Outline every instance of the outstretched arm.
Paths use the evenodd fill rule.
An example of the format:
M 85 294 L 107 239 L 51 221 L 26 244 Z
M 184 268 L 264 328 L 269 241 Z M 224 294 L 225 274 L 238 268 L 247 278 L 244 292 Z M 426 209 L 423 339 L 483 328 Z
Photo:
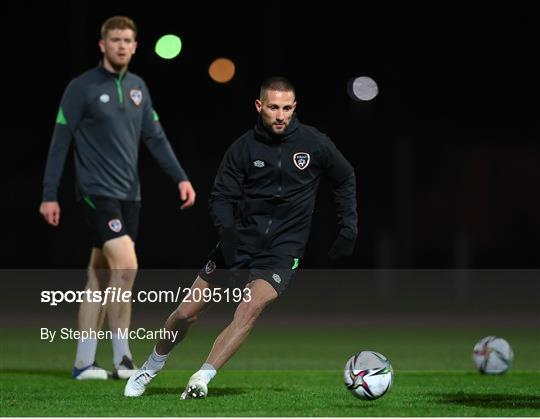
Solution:
M 189 179 L 178 161 L 164 131 L 159 121 L 158 115 L 151 107 L 150 98 L 146 103 L 147 108 L 144 113 L 142 131 L 142 138 L 149 150 L 160 166 L 177 184 Z
M 336 211 L 338 222 L 340 229 L 338 236 L 328 254 L 331 259 L 337 259 L 341 257 L 351 255 L 353 251 L 357 235 L 357 222 L 356 197 L 356 184 L 354 172 L 349 178 L 347 178 L 338 185 L 334 187 L 334 198 L 336 206 Z
M 353 241 L 357 238 L 357 225 L 358 219 L 357 215 L 356 184 L 355 175 L 353 172 L 349 177 L 345 179 L 339 184 L 334 186 L 334 199 L 336 207 L 336 212 L 338 224 L 340 228 L 339 234 Z
M 237 206 L 241 199 L 243 194 L 243 181 L 245 176 L 241 158 L 242 153 L 240 144 L 236 141 L 227 151 L 219 167 L 209 199 L 209 212 L 215 227 L 220 231 L 225 229 L 234 227 L 234 222 Z
M 195 191 L 182 167 L 179 162 L 168 140 L 159 120 L 158 115 L 153 108 L 151 98 L 146 88 L 146 94 L 147 98 L 144 102 L 142 129 L 142 138 L 149 150 L 160 166 L 173 180 L 178 186 L 180 198 L 183 203 L 181 209 L 189 208 L 194 205 L 196 195 Z
M 337 219 L 340 230 L 338 236 L 329 252 L 330 258 L 335 259 L 352 254 L 358 231 L 357 222 L 358 224 L 356 189 L 356 181 L 353 167 L 349 163 L 331 140 L 327 138 L 326 147 L 326 174 L 333 188 Z
M 58 188 L 64 167 L 67 154 L 74 134 L 78 126 L 84 111 L 84 93 L 78 83 L 73 81 L 67 87 L 63 95 L 57 115 L 51 143 L 48 154 L 44 176 L 43 187 L 42 202 L 40 208 L 40 212 L 46 221 L 53 226 L 57 226 L 60 221 L 60 207 L 57 201 Z
M 242 197 L 243 191 L 244 170 L 241 161 L 241 149 L 238 142 L 235 142 L 226 153 L 217 172 L 209 201 L 209 209 L 212 220 L 220 235 L 220 248 L 223 255 L 226 266 L 230 266 L 234 263 L 238 241 L 238 235 L 235 228 L 235 216 L 238 204 Z

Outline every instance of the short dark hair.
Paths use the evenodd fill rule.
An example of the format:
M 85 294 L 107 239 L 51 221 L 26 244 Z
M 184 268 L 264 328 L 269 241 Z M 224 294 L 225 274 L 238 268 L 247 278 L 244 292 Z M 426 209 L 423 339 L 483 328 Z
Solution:
M 103 24 L 101 28 L 101 38 L 105 39 L 108 31 L 118 29 L 122 30 L 126 29 L 130 29 L 134 32 L 134 37 L 136 40 L 137 32 L 137 27 L 135 23 L 131 18 L 124 16 L 114 16 L 107 19 Z
M 260 90 L 259 99 L 263 99 L 265 97 L 268 90 L 272 90 L 284 92 L 291 92 L 295 95 L 295 91 L 294 87 L 290 81 L 284 77 L 278 76 L 273 76 L 266 79 L 262 82 Z

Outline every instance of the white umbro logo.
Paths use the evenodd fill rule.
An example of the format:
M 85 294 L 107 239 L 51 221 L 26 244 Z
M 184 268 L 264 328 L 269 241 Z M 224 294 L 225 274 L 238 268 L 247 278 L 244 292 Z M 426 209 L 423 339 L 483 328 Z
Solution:
M 260 168 L 265 167 L 265 162 L 261 160 L 255 160 L 253 163 L 254 166 Z
M 102 94 L 99 98 L 100 102 L 104 103 L 108 103 L 110 100 L 110 96 L 107 94 Z
M 273 280 L 277 283 L 281 283 L 281 277 L 276 273 L 275 272 L 272 276 Z

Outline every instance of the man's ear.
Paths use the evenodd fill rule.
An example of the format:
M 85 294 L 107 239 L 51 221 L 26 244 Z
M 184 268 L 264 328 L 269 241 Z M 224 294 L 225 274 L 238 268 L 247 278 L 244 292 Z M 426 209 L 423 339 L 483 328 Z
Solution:
M 100 50 L 103 53 L 105 53 L 105 41 L 102 39 L 100 39 L 98 43 Z
M 261 113 L 262 107 L 262 102 L 258 99 L 256 99 L 255 102 L 255 106 L 258 113 Z

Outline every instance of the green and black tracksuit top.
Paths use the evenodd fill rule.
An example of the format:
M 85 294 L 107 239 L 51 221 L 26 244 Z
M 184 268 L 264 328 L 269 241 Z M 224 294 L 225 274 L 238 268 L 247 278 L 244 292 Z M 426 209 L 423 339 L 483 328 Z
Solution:
M 84 73 L 70 82 L 63 94 L 48 155 L 44 178 L 43 201 L 56 201 L 58 188 L 68 150 L 73 138 L 74 145 L 77 198 L 89 195 L 104 196 L 121 200 L 140 201 L 140 188 L 138 170 L 138 159 L 140 140 L 142 139 L 163 170 L 176 182 L 187 180 L 187 176 L 176 158 L 154 110 L 148 89 L 142 78 L 130 72 L 120 74 L 108 72 L 101 65 Z
M 210 213 L 217 230 L 233 228 L 238 232 L 240 249 L 253 254 L 261 251 L 301 258 L 308 238 L 320 177 L 324 176 L 329 180 L 334 192 L 339 233 L 350 240 L 355 240 L 357 235 L 357 215 L 355 170 L 327 135 L 310 126 L 300 123 L 295 114 L 283 135 L 275 135 L 264 127 L 260 118 L 254 128 L 249 130 L 232 144 L 225 154 L 215 179 L 209 202 Z

